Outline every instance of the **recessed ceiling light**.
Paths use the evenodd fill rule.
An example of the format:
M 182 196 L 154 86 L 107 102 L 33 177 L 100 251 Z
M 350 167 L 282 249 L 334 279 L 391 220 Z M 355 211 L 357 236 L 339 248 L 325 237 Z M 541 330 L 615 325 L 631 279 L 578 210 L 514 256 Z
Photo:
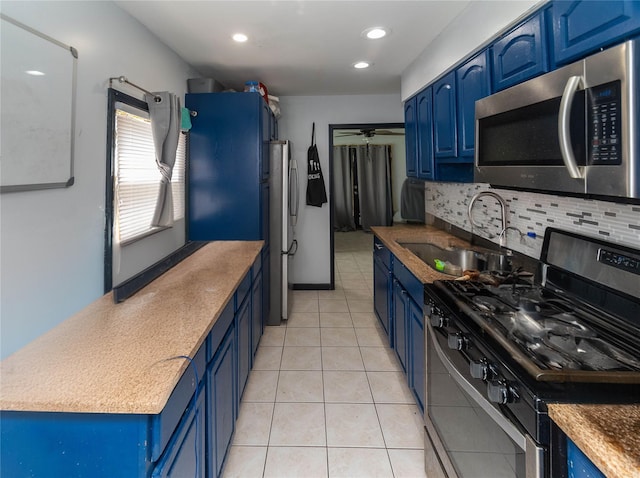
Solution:
M 237 33 L 232 36 L 232 37 L 234 41 L 241 43 L 246 42 L 248 39 L 247 35 L 246 35 L 242 33 Z
M 359 69 L 364 69 L 369 67 L 373 64 L 372 63 L 364 61 L 360 61 L 353 64 L 353 66 L 354 68 Z
M 382 27 L 372 27 L 367 29 L 362 32 L 362 36 L 363 36 L 369 39 L 379 39 L 385 37 L 389 32 L 388 30 Z
M 36 70 L 29 70 L 25 71 L 26 74 L 34 76 L 44 76 L 45 74 L 44 72 Z

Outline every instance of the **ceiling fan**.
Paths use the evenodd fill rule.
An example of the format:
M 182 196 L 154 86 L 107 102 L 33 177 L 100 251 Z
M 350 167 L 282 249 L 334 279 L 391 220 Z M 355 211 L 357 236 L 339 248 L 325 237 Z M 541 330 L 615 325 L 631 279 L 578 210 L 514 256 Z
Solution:
M 388 130 L 384 130 L 372 128 L 362 129 L 356 132 L 356 130 L 350 131 L 341 131 L 336 135 L 340 137 L 355 136 L 362 136 L 365 138 L 371 138 L 377 135 L 400 136 L 404 136 L 404 132 L 396 132 Z

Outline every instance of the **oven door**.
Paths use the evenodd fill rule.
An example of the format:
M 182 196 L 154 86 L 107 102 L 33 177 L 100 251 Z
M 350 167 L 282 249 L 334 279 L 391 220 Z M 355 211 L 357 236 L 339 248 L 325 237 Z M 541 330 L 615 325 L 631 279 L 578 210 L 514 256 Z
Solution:
M 427 332 L 427 372 L 425 420 L 425 468 L 429 477 L 466 478 L 545 478 L 544 449 L 540 447 L 525 433 L 505 417 L 472 383 L 479 383 L 482 387 L 484 383 L 470 377 L 469 366 L 462 353 L 448 349 L 446 337 L 438 333 L 429 325 Z

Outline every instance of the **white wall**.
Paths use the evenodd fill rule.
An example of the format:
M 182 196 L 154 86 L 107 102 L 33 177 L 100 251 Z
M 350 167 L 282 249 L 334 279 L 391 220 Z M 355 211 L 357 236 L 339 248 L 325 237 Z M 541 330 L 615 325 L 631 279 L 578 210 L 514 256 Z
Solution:
M 500 32 L 546 0 L 485 0 L 471 2 L 423 52 L 420 56 L 409 65 L 402 74 L 401 87 L 401 98 L 405 100 L 433 81 L 444 72 L 471 53 L 487 43 Z
M 78 50 L 77 110 L 75 140 L 75 184 L 67 189 L 50 190 L 4 194 L 0 198 L 0 304 L 1 356 L 5 357 L 61 322 L 99 297 L 103 293 L 106 151 L 108 78 L 122 75 L 150 90 L 169 90 L 183 97 L 186 89 L 186 79 L 198 75 L 186 63 L 160 42 L 145 28 L 111 2 L 16 2 L 3 0 L 0 6 L 3 13 Z M 154 238 L 157 247 L 147 247 L 145 260 L 155 262 L 185 242 L 180 223 L 176 228 L 178 233 Z M 126 86 L 119 89 L 141 99 L 141 93 Z
M 330 284 L 330 229 L 329 202 L 320 208 L 305 205 L 306 192 L 307 150 L 311 141 L 312 122 L 316 123 L 316 140 L 328 196 L 330 188 L 328 156 L 329 136 L 329 124 L 368 123 L 404 123 L 403 107 L 399 95 L 361 95 L 359 96 L 300 96 L 280 97 L 282 116 L 279 121 L 279 135 L 281 139 L 288 139 L 292 141 L 292 151 L 298 161 L 301 186 L 301 202 L 298 223 L 296 230 L 299 248 L 293 260 L 292 281 L 298 284 Z

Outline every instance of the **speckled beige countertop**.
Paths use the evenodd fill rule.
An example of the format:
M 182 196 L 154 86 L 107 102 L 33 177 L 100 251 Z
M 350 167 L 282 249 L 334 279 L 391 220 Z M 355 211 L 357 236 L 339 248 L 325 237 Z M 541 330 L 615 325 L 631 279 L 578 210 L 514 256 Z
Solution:
M 162 411 L 172 391 L 188 364 L 186 360 L 173 358 L 182 355 L 194 357 L 237 287 L 261 251 L 263 242 L 228 241 L 207 244 L 122 303 L 115 305 L 110 292 L 81 311 L 4 360 L 0 364 L 0 410 L 106 413 L 155 414 Z
M 549 415 L 608 478 L 640 478 L 640 405 L 593 405 L 549 404 Z M 396 242 L 431 242 L 441 247 L 454 246 L 466 247 L 470 244 L 435 227 L 418 225 L 395 225 L 391 227 L 372 227 L 373 231 L 391 251 L 398 258 L 425 284 L 441 279 L 449 279 L 453 277 L 436 271 L 423 262 Z
M 406 265 L 416 277 L 424 283 L 430 283 L 436 280 L 447 279 L 451 279 L 454 277 L 434 270 L 412 253 L 400 245 L 397 241 L 404 242 L 413 242 L 420 243 L 429 242 L 443 248 L 451 246 L 469 247 L 469 243 L 433 226 L 421 225 L 398 224 L 390 227 L 371 227 L 374 233 L 392 253 Z
M 549 404 L 548 409 L 550 418 L 554 421 L 608 478 L 640 478 L 640 405 L 588 405 L 566 404 Z

